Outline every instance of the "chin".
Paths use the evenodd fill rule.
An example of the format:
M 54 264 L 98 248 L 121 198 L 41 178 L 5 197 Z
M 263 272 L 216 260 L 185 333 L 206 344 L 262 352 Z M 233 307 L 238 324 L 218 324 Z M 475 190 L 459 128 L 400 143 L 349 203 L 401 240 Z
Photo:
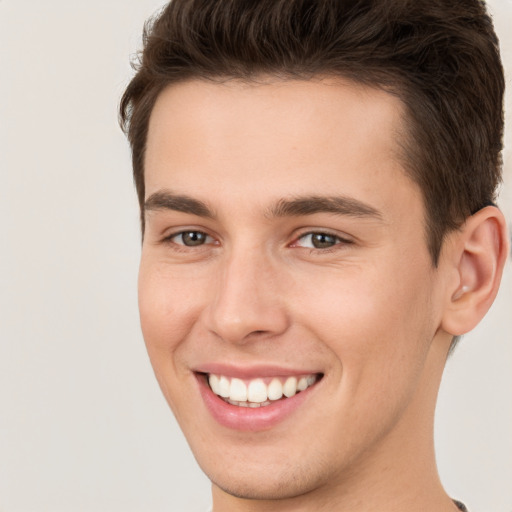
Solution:
M 259 485 L 253 482 L 223 482 L 220 485 L 217 481 L 212 481 L 213 484 L 224 492 L 234 497 L 248 500 L 271 501 L 290 499 L 306 494 L 314 489 L 305 488 L 298 482 L 294 482 L 293 485 L 283 485 L 283 482 L 266 482 Z
M 306 494 L 321 486 L 321 477 L 312 474 L 310 468 L 290 467 L 281 463 L 280 467 L 263 465 L 258 468 L 244 468 L 243 472 L 233 468 L 225 469 L 218 466 L 212 471 L 207 468 L 202 468 L 215 487 L 228 494 L 235 497 L 250 500 L 278 500 L 289 499 Z

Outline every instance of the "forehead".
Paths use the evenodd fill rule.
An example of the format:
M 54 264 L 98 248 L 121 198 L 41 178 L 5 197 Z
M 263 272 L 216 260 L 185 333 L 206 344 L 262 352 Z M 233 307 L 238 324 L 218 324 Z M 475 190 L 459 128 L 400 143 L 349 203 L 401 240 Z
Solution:
M 398 98 L 383 91 L 333 79 L 308 81 L 295 80 L 246 83 L 234 80 L 222 83 L 195 80 L 170 86 L 161 93 L 155 105 L 150 119 L 145 162 L 146 197 L 160 190 L 169 188 L 178 193 L 192 193 L 201 199 L 230 199 L 230 204 L 236 204 L 236 197 L 246 197 L 239 207 L 245 206 L 248 200 L 261 203 L 278 200 L 283 196 L 308 194 L 323 195 L 341 194 L 345 196 L 375 201 L 377 210 L 385 201 L 394 202 L 393 189 L 406 189 L 406 200 L 422 203 L 416 185 L 406 176 L 401 163 L 400 142 L 403 137 L 403 106 Z

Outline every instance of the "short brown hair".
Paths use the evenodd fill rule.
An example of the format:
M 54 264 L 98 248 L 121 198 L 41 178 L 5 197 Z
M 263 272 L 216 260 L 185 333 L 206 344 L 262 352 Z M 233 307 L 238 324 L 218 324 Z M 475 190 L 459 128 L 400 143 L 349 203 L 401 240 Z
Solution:
M 316 76 L 336 76 L 384 89 L 400 98 L 406 107 L 407 141 L 402 141 L 406 171 L 422 190 L 426 209 L 427 239 L 433 262 L 437 264 L 444 233 L 457 227 L 469 216 L 495 200 L 496 189 L 501 179 L 504 80 L 497 39 L 483 0 L 174 0 L 145 26 L 141 58 L 136 65 L 136 74 L 126 89 L 120 104 L 120 121 L 131 143 L 134 177 L 142 213 L 144 200 L 144 158 L 149 120 L 157 96 L 168 85 L 190 79 L 222 80 L 232 78 L 253 81 L 263 74 L 282 79 L 309 79 Z

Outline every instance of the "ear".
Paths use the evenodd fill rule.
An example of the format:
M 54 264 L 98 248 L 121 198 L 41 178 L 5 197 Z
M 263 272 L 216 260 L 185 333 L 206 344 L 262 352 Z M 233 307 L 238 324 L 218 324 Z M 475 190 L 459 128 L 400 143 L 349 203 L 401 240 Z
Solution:
M 504 266 L 509 253 L 509 242 L 505 220 L 501 211 L 493 205 L 482 209 L 472 216 L 468 218 L 460 230 L 453 233 L 453 243 L 449 244 L 448 265 L 452 268 L 450 273 L 453 277 L 446 290 L 445 307 L 441 327 L 447 332 L 455 336 L 465 334 L 475 327 L 488 311 L 497 294 Z

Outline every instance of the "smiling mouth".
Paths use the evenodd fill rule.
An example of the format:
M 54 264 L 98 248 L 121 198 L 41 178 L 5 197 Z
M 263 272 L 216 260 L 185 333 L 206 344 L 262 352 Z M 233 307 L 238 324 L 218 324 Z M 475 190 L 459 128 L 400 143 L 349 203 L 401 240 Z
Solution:
M 314 385 L 322 378 L 323 374 L 313 374 L 284 377 L 257 378 L 248 380 L 244 380 L 215 374 L 205 374 L 209 386 L 213 393 L 228 403 L 235 406 L 255 408 L 268 406 L 274 402 L 290 398 Z

